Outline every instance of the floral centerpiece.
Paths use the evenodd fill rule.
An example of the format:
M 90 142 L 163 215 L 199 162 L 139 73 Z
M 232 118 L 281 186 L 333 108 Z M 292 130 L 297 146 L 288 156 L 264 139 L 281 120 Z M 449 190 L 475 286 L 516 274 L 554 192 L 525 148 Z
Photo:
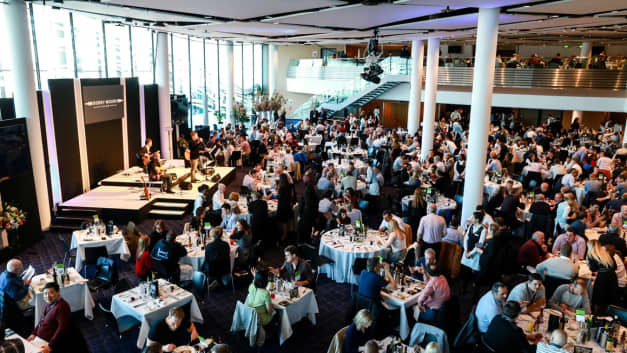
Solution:
M 243 123 L 248 121 L 247 115 L 247 111 L 243 104 L 238 102 L 235 102 L 232 107 L 232 111 L 236 122 L 238 122 Z
M 26 213 L 18 208 L 7 203 L 5 203 L 3 209 L 0 209 L 0 224 L 2 225 L 2 229 L 11 230 L 16 230 L 23 225 L 26 219 Z

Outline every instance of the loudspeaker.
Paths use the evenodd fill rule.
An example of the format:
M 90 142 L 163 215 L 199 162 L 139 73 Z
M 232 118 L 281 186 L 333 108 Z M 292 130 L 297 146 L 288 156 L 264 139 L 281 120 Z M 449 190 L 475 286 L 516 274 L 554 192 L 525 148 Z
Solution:
M 193 184 L 189 182 L 184 181 L 179 184 L 179 187 L 184 190 L 192 190 Z
M 217 173 L 211 177 L 210 181 L 214 182 L 218 182 L 220 179 L 220 175 L 221 174 Z

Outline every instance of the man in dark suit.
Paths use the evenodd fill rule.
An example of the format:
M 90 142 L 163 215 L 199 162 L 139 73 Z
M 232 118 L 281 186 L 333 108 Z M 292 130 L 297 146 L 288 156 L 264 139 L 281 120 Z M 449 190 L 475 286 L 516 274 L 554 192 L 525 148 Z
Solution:
M 263 200 L 259 192 L 253 192 L 251 196 L 253 200 L 248 206 L 248 210 L 251 216 L 251 227 L 253 238 L 254 243 L 261 239 L 264 232 L 268 217 L 268 209 L 267 202 Z
M 508 301 L 503 308 L 503 313 L 494 317 L 489 325 L 488 330 L 485 336 L 485 342 L 495 353 L 532 353 L 536 352 L 536 344 L 532 345 L 527 341 L 539 342 L 543 337 L 542 333 L 538 333 L 530 335 L 526 335 L 520 327 L 518 327 L 515 321 L 520 312 L 520 303 L 513 301 Z
M 228 283 L 230 271 L 230 247 L 228 243 L 222 239 L 222 227 L 217 227 L 211 230 L 209 237 L 210 241 L 206 246 L 205 251 L 205 261 L 203 266 L 203 270 L 207 275 L 210 283 L 209 287 L 214 290 L 220 280 L 225 287 Z

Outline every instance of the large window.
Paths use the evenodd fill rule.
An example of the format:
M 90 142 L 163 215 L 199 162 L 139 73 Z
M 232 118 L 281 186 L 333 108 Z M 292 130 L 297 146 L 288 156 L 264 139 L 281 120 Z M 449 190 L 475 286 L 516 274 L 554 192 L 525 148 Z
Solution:
M 260 91 L 263 87 L 263 48 L 262 44 L 255 44 L 254 47 L 254 88 L 255 94 Z
M 253 88 L 254 80 L 254 58 L 253 43 L 245 43 L 243 46 L 243 53 L 242 57 L 243 67 L 243 102 L 246 109 L 249 114 L 251 110 L 254 92 L 254 86 Z
M 229 59 L 231 59 L 227 53 L 227 46 L 232 45 L 226 41 L 218 41 L 219 53 L 218 57 L 219 63 L 219 102 L 220 113 L 224 115 L 223 117 L 226 121 L 226 110 L 227 82 L 227 77 L 231 74 L 228 69 L 228 63 Z M 237 92 L 234 86 L 234 94 Z
M 190 55 L 191 83 L 191 96 L 189 99 L 191 106 L 191 122 L 192 128 L 198 125 L 204 125 L 205 109 L 205 104 L 204 100 L 205 88 L 204 63 L 203 62 L 204 58 L 203 43 L 202 39 L 196 38 L 190 38 Z
M 100 78 L 105 77 L 104 52 L 102 25 L 101 20 L 77 13 L 73 13 L 74 40 L 75 44 L 77 65 L 78 77 L 83 78 Z
M 35 32 L 39 63 L 41 85 L 41 89 L 47 90 L 48 86 L 48 79 L 63 78 L 74 78 L 74 59 L 72 47 L 72 36 L 69 18 L 69 13 L 64 10 L 54 9 L 48 6 L 32 4 L 35 27 Z
M 131 77 L 131 72 L 130 44 L 129 42 L 129 27 L 124 25 L 107 23 L 105 26 L 106 47 L 107 57 L 108 77 Z
M 233 43 L 233 55 L 234 67 L 233 71 L 234 83 L 234 103 L 241 103 L 243 94 L 243 69 L 244 69 L 242 57 L 243 53 L 243 43 Z
M 133 68 L 133 74 L 138 77 L 141 84 L 150 84 L 154 83 L 153 41 L 153 34 L 151 30 L 137 27 L 131 27 L 131 33 Z
M 215 112 L 218 111 L 219 97 L 219 90 L 218 83 L 219 79 L 218 70 L 218 46 L 216 41 L 210 40 L 205 40 L 205 49 L 206 69 L 205 73 L 207 85 L 207 109 L 208 111 L 210 124 L 215 124 L 216 122 Z
M 11 97 L 13 94 L 13 86 L 12 74 L 10 65 L 11 65 L 8 55 L 0 55 L 0 97 Z M 8 48 L 8 39 L 7 35 L 8 31 L 3 24 L 0 24 L 0 48 Z M 4 9 L 5 5 L 0 4 L 0 18 L 4 23 Z

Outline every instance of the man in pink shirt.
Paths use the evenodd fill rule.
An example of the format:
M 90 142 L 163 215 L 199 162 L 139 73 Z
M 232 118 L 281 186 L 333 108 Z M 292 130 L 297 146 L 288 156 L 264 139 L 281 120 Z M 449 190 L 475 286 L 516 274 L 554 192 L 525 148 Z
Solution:
M 442 274 L 437 264 L 432 264 L 427 267 L 428 280 L 425 287 L 421 293 L 418 300 L 418 304 L 416 308 L 420 311 L 419 316 L 419 321 L 425 323 L 431 324 L 438 327 L 444 327 L 442 307 L 450 298 L 450 288 L 446 278 Z

